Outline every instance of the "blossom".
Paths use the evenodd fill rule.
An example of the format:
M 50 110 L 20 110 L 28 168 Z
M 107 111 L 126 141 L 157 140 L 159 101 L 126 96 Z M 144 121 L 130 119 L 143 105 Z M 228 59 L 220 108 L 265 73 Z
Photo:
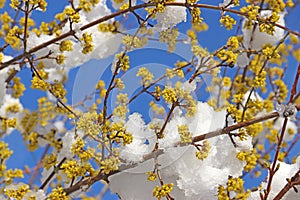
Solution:
M 244 38 L 244 44 L 246 49 L 250 49 L 259 50 L 265 44 L 275 45 L 277 43 L 283 38 L 284 34 L 284 30 L 278 27 L 275 27 L 274 30 L 273 35 L 271 35 L 265 32 L 261 32 L 258 28 L 256 28 L 253 33 L 253 26 L 252 24 L 249 30 L 245 25 L 246 21 L 244 19 L 243 24 L 243 28 L 242 30 Z M 280 13 L 279 15 L 280 17 L 278 22 L 277 23 L 282 26 L 286 25 L 285 24 L 284 17 L 285 13 Z M 260 17 L 265 18 L 271 15 L 273 13 L 270 11 L 263 11 L 260 13 Z

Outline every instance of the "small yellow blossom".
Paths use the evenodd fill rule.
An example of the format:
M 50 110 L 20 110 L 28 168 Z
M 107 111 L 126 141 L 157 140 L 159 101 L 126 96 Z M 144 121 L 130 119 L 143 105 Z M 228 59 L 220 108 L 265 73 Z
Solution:
M 225 87 L 230 87 L 231 85 L 231 81 L 230 77 L 227 77 L 227 76 L 223 78 L 222 82 Z
M 166 88 L 162 91 L 162 95 L 166 102 L 169 103 L 173 103 L 177 101 L 176 93 L 174 89 L 173 88 L 165 87 Z
M 43 80 L 42 80 L 36 76 L 35 75 L 31 81 L 31 88 L 35 89 L 39 89 L 40 90 L 45 91 L 49 90 L 50 86 L 50 84 L 48 83 Z
M 78 23 L 80 22 L 80 17 L 79 13 L 75 11 L 72 7 L 69 7 L 65 8 L 64 12 L 73 22 Z
M 199 146 L 201 147 L 200 151 L 196 151 L 196 156 L 199 160 L 203 160 L 208 157 L 209 154 L 211 149 L 211 146 L 208 140 L 206 140 Z
M 109 174 L 112 171 L 118 170 L 118 165 L 120 161 L 119 158 L 115 157 L 110 157 L 108 158 L 104 159 L 106 160 L 101 161 L 101 169 L 105 174 Z
M 70 199 L 67 195 L 63 188 L 61 187 L 56 188 L 58 189 L 53 189 L 51 193 L 49 194 L 48 199 L 51 200 L 70 200 Z
M 53 84 L 51 84 L 51 91 L 55 96 L 55 97 L 63 99 L 61 98 L 64 98 L 66 94 L 66 90 L 64 88 L 62 83 L 60 82 L 56 82 Z
M 26 89 L 24 84 L 22 83 L 21 82 L 19 77 L 14 77 L 12 81 L 13 81 L 13 87 L 12 85 L 13 91 L 13 97 L 18 98 L 22 96 L 25 89 Z
M 147 174 L 148 176 L 147 180 L 150 181 L 155 181 L 157 178 L 155 173 L 153 172 L 146 172 L 146 176 Z
M 153 80 L 154 76 L 146 67 L 143 67 L 139 68 L 139 69 L 136 75 L 137 76 L 141 76 L 142 78 L 142 85 L 147 87 Z
M 93 51 L 94 47 L 93 41 L 92 34 L 84 33 L 82 36 L 81 41 L 83 41 L 83 48 L 82 53 L 85 54 L 91 53 Z
M 237 37 L 233 36 L 234 37 L 230 37 L 227 42 L 227 46 L 232 50 L 236 50 L 239 46 L 239 42 Z
M 65 40 L 60 43 L 60 47 L 59 48 L 61 52 L 66 51 L 72 51 L 73 49 L 72 45 L 73 47 L 73 45 L 71 40 Z
M 245 164 L 244 169 L 247 173 L 248 172 L 255 168 L 255 167 L 257 163 L 257 161 L 260 157 L 261 156 L 257 153 L 256 149 L 254 149 L 250 151 L 243 151 L 239 152 L 236 156 L 239 160 L 244 161 L 246 161 L 246 166 Z
M 157 186 L 153 189 L 153 196 L 155 197 L 159 200 L 163 197 L 167 196 L 173 189 L 174 184 L 172 183 L 168 183 L 170 184 L 163 184 L 161 187 Z
M 220 20 L 220 22 L 223 27 L 224 25 L 227 30 L 231 30 L 236 23 L 236 21 L 228 15 L 224 15 L 226 16 L 222 16 Z
M 59 63 L 59 65 L 64 63 L 65 59 L 65 56 L 62 54 L 58 54 L 56 57 L 56 61 L 58 65 Z
M 118 68 L 119 66 L 123 71 L 127 71 L 129 69 L 130 65 L 130 63 L 129 56 L 123 53 L 120 53 L 116 55 L 117 61 Z
M 177 126 L 178 130 L 178 132 L 180 135 L 180 141 L 185 144 L 193 142 L 192 141 L 192 135 L 189 131 L 189 128 L 187 124 L 183 124 L 185 125 L 179 125 Z

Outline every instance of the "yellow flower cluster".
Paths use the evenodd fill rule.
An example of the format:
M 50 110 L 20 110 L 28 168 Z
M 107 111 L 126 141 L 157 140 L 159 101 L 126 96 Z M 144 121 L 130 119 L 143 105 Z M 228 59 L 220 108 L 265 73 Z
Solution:
M 117 61 L 118 60 L 117 64 L 120 69 L 121 67 L 121 70 L 126 71 L 129 69 L 130 65 L 130 61 L 129 56 L 124 53 L 120 52 L 122 53 L 116 54 Z
M 147 180 L 150 181 L 155 181 L 157 178 L 156 174 L 153 172 L 146 172 L 147 177 L 148 176 Z
M 220 20 L 221 25 L 222 25 L 223 27 L 224 25 L 227 30 L 231 30 L 236 23 L 236 22 L 233 18 L 228 15 L 224 15 L 226 16 L 222 16 Z
M 158 3 L 156 6 L 156 11 L 162 13 L 166 10 L 166 8 L 164 4 L 162 3 Z
M 264 55 L 268 58 L 266 59 L 275 58 L 280 58 L 280 56 L 277 50 L 278 49 L 274 49 L 276 48 L 270 45 L 267 44 L 263 46 L 262 51 L 263 55 Z
M 152 82 L 153 82 L 154 75 L 145 67 L 141 67 L 141 69 L 140 67 L 136 75 L 137 76 L 141 76 L 142 79 L 141 84 L 146 87 Z
M 168 46 L 168 52 L 173 52 L 175 50 L 176 46 L 176 40 L 179 34 L 178 29 L 179 28 L 171 28 L 173 29 L 168 29 L 160 32 L 159 35 L 159 40 L 161 43 L 165 42 Z
M 89 147 L 86 149 L 84 149 L 84 146 L 85 144 L 83 139 L 77 139 L 75 143 L 73 143 L 71 149 L 72 153 L 73 153 L 79 157 L 81 161 L 85 162 L 92 158 L 93 156 L 94 158 L 95 150 L 95 149 Z
M 8 197 L 10 198 L 8 199 L 14 199 L 19 200 L 23 199 L 23 198 L 29 190 L 29 186 L 24 184 L 21 185 L 17 187 L 19 188 L 14 188 L 6 189 L 4 190 L 4 194 Z
M 18 9 L 19 6 L 21 2 L 18 0 L 11 0 L 10 7 L 14 9 Z
M 269 141 L 270 143 L 274 143 L 278 142 L 279 135 L 279 131 L 276 129 L 271 129 L 269 134 L 266 135 L 266 137 Z
M 126 119 L 126 114 L 127 114 L 129 110 L 128 110 L 126 105 L 121 105 L 117 106 L 115 109 L 114 107 L 113 113 L 114 115 L 120 117 L 122 119 Z
M 50 33 L 49 24 L 44 22 L 42 22 L 39 28 L 40 33 L 47 34 L 49 34 Z
M 59 48 L 59 49 L 61 52 L 66 51 L 72 51 L 73 49 L 73 44 L 71 40 L 65 40 L 61 42 Z
M 58 98 L 62 99 L 64 98 L 66 94 L 66 90 L 64 88 L 63 84 L 60 82 L 55 81 L 55 83 L 53 84 L 51 84 L 51 91 L 57 99 Z
M 128 4 L 130 3 L 126 3 L 120 6 L 120 10 L 124 10 L 128 9 L 130 5 Z M 125 14 L 124 13 L 124 15 L 125 15 Z
M 10 113 L 15 113 L 20 112 L 21 108 L 19 104 L 17 103 L 13 103 L 15 104 L 11 104 L 8 106 L 7 107 L 5 110 L 7 113 L 12 112 Z
M 21 41 L 19 37 L 17 36 L 20 35 L 23 33 L 23 30 L 17 26 L 12 27 L 14 28 L 9 29 L 9 30 L 4 40 L 5 40 L 5 42 L 9 44 L 12 48 L 16 49 L 20 47 L 21 43 Z
M 90 12 L 92 8 L 93 7 L 99 3 L 99 0 L 80 0 L 79 3 L 78 9 L 79 7 L 79 9 L 83 9 L 85 13 L 86 12 Z
M 24 89 L 26 89 L 24 84 L 22 83 L 21 82 L 19 77 L 14 77 L 12 81 L 13 81 L 13 85 L 12 86 L 13 90 L 13 94 L 12 94 L 14 98 L 18 98 L 22 96 L 24 91 L 26 90 Z
M 257 153 L 256 149 L 254 149 L 250 151 L 242 151 L 236 154 L 238 155 L 236 155 L 237 159 L 238 159 L 242 161 L 246 161 L 246 165 L 244 167 L 244 171 L 248 172 L 255 168 L 256 164 L 257 164 L 257 160 L 260 158 L 260 154 Z
M 14 178 L 24 178 L 23 171 L 20 169 L 13 169 L 15 170 L 10 169 L 8 170 L 4 173 L 4 177 L 5 177 L 4 179 L 6 184 L 9 185 L 12 183 Z
M 218 200 L 230 200 L 229 196 L 228 198 L 228 193 L 226 188 L 224 186 L 220 185 L 219 184 L 218 191 Z
M 266 83 L 266 76 L 267 74 L 265 70 L 262 71 L 262 72 L 255 76 L 254 82 L 253 85 L 255 88 L 264 87 L 265 87 Z
M 42 10 L 44 13 L 46 11 L 47 3 L 45 0 L 29 0 L 29 4 L 35 6 L 36 6 Z
M 237 37 L 235 36 L 233 36 L 229 38 L 227 42 L 227 46 L 228 46 L 231 51 L 232 49 L 232 51 L 237 49 L 239 46 L 239 41 Z
M 217 53 L 217 57 L 224 61 L 228 64 L 232 64 L 236 63 L 236 62 L 238 55 L 239 54 L 232 52 L 234 51 L 229 50 L 227 51 L 223 49 L 221 50 Z
M 72 7 L 67 7 L 66 9 L 65 7 L 64 14 L 66 15 L 73 21 L 71 22 L 79 23 L 80 21 L 80 17 L 79 13 L 75 11 Z
M 197 2 L 199 0 L 187 0 L 188 5 L 189 4 L 193 4 Z
M 64 63 L 65 59 L 65 56 L 62 54 L 58 54 L 56 57 L 56 63 L 60 65 Z
M 26 19 L 27 21 L 27 22 L 26 26 L 27 24 L 27 29 L 32 26 L 35 26 L 35 24 L 34 20 L 28 17 L 27 19 L 25 18 L 26 17 L 21 17 L 19 21 L 19 24 L 24 27 L 25 27 Z
M 272 10 L 278 13 L 283 12 L 285 8 L 286 5 L 285 4 L 283 0 L 268 0 L 268 3 Z M 288 5 L 288 2 L 287 3 Z
M 42 159 L 43 167 L 48 170 L 52 167 L 54 167 L 57 163 L 57 156 L 52 153 L 50 154 L 45 156 L 43 160 Z
M 30 111 L 26 110 L 25 109 L 24 116 L 21 120 L 21 127 L 23 131 L 21 132 L 24 134 L 26 134 L 32 132 L 32 131 L 37 124 L 38 123 L 38 119 L 39 115 L 38 112 L 34 112 L 30 113 Z
M 81 39 L 83 42 L 83 48 L 82 52 L 83 54 L 87 54 L 91 52 L 92 52 L 94 47 L 93 42 L 92 34 L 84 33 L 83 34 Z
M 58 139 L 55 137 L 56 131 L 55 129 L 51 129 L 48 133 L 45 134 L 45 138 L 49 144 L 53 147 L 54 147 L 55 150 L 60 150 L 62 147 L 62 141 L 59 139 Z
M 48 100 L 47 97 L 42 97 L 38 99 L 39 118 L 39 123 L 43 126 L 45 126 L 49 124 L 50 120 L 54 119 L 55 117 L 55 104 L 51 101 Z
M 128 143 L 129 145 L 133 140 L 133 138 L 132 134 L 126 132 L 123 126 L 122 127 L 118 127 L 120 126 L 114 128 L 114 125 L 116 124 L 113 124 L 111 136 L 110 134 L 109 138 L 117 142 L 118 144 L 120 141 L 119 139 L 121 138 L 123 142 L 123 144 L 125 147 Z
M 244 182 L 242 178 L 237 178 L 229 177 L 227 184 L 227 190 L 230 191 L 234 191 L 236 193 L 235 198 L 235 199 L 246 200 L 250 195 L 250 190 L 244 191 Z
M 209 55 L 209 51 L 208 53 L 207 49 L 204 48 L 199 46 L 200 45 L 193 45 L 191 51 L 192 51 L 194 55 L 202 57 L 205 57 Z
M 0 15 L 0 20 L 2 24 L 0 33 L 0 37 L 2 37 L 6 34 L 3 33 L 5 32 L 7 33 L 10 29 L 11 28 L 10 26 L 10 22 L 14 21 L 13 20 L 7 12 L 4 12 L 4 13 Z
M 177 126 L 178 130 L 178 132 L 180 135 L 180 139 L 181 143 L 186 144 L 188 144 L 192 142 L 192 135 L 189 131 L 189 128 L 187 124 L 183 124 L 185 125 L 179 125 Z
M 9 128 L 15 128 L 17 123 L 17 122 L 16 118 L 9 119 L 5 119 L 5 118 L 1 120 L 1 127 L 2 131 L 5 131 Z
M 61 166 L 61 168 L 68 178 L 71 179 L 75 178 L 75 179 L 81 176 L 84 176 L 85 171 L 86 172 L 79 164 L 76 160 L 68 160 L 64 162 Z
M 247 127 L 246 126 L 246 131 L 249 136 L 254 137 L 258 135 L 263 129 L 262 123 L 257 123 L 250 125 Z
M 153 189 L 153 196 L 155 197 L 159 200 L 163 197 L 167 196 L 173 189 L 174 184 L 172 183 L 168 183 L 170 184 L 163 184 L 161 187 L 157 186 Z
M 112 33 L 116 32 L 119 26 L 119 23 L 117 22 L 115 22 L 111 24 L 107 23 L 100 23 L 98 26 L 98 30 L 102 32 L 112 32 Z
M 125 87 L 125 85 L 122 79 L 121 78 L 117 78 L 114 80 L 115 86 L 115 87 L 119 89 L 119 90 L 123 90 Z
M 107 158 L 100 163 L 101 165 L 101 169 L 105 174 L 109 174 L 112 171 L 118 170 L 118 165 L 120 162 L 119 158 L 115 157 L 110 157 L 108 158 Z
M 287 97 L 288 93 L 288 89 L 286 85 L 283 81 L 284 80 L 278 79 L 274 81 L 273 82 L 274 84 L 277 88 L 277 95 L 278 95 L 280 100 L 282 101 L 280 102 L 284 102 Z
M 243 186 L 244 182 L 241 178 L 237 178 L 229 177 L 228 179 L 227 186 L 227 190 L 230 191 L 241 192 L 239 191 L 243 190 Z
M 245 200 L 249 197 L 251 192 L 250 190 L 244 191 L 244 185 L 243 187 L 244 181 L 240 178 L 236 178 L 230 177 L 228 178 L 227 187 L 225 187 L 221 185 L 218 188 L 218 200 L 228 200 L 232 198 L 235 199 Z M 228 194 L 230 193 L 228 192 L 234 192 L 232 193 Z M 234 196 L 234 197 L 231 196 L 235 195 Z M 230 196 L 231 198 L 228 197 Z
M 50 86 L 50 84 L 46 82 L 45 81 L 40 79 L 39 77 L 35 76 L 34 76 L 31 81 L 31 88 L 35 89 L 39 89 L 40 90 L 45 91 L 49 90 Z
M 167 103 L 173 103 L 177 101 L 176 93 L 174 89 L 175 88 L 165 87 L 163 91 L 162 90 L 162 95 L 163 97 Z
M 144 46 L 148 43 L 148 39 L 147 37 L 143 37 L 133 36 L 128 34 L 124 36 L 123 35 L 122 42 L 126 47 L 127 49 L 131 49 L 132 47 L 135 48 L 140 48 Z
M 105 86 L 105 82 L 103 80 L 99 80 L 95 88 L 97 90 L 99 90 L 99 97 L 101 97 L 97 99 L 97 103 L 100 104 L 101 102 L 101 98 L 104 98 L 106 94 L 107 89 L 106 91 Z
M 191 12 L 192 19 L 191 21 L 193 25 L 198 25 L 202 23 L 203 19 L 204 18 L 200 17 L 201 12 L 200 9 L 201 8 L 195 7 L 194 6 L 190 12 Z
M 201 146 L 201 150 L 200 151 L 196 151 L 196 155 L 197 159 L 202 160 L 206 159 L 208 156 L 210 152 L 211 148 L 211 146 L 208 140 L 206 140 L 199 146 Z
M 0 8 L 3 8 L 5 5 L 5 1 L 7 0 L 0 0 Z
M 237 108 L 235 105 L 231 104 L 227 107 L 227 111 L 237 122 L 241 122 L 242 118 L 242 110 L 238 109 Z
M 266 32 L 268 34 L 273 35 L 274 31 L 275 31 L 275 27 L 272 23 L 276 23 L 279 19 L 280 17 L 277 12 L 272 12 L 272 15 L 267 18 L 266 20 L 271 23 L 260 23 L 259 28 L 260 31 L 262 32 Z
M 100 127 L 97 122 L 98 116 L 98 114 L 94 111 L 90 112 L 88 112 L 83 114 L 79 119 L 76 124 L 78 129 L 84 131 L 86 135 L 87 134 L 92 135 L 94 136 L 99 134 L 101 130 Z
M 261 7 L 257 6 L 256 6 L 252 4 L 250 5 L 246 6 L 248 7 L 243 7 L 239 10 L 242 12 L 247 14 L 247 17 L 249 21 L 256 20 L 257 18 L 257 16 L 259 12 L 259 8 Z
M 2 141 L 0 141 L 0 160 L 5 160 L 9 158 L 13 153 L 13 151 L 8 148 L 8 144 Z
M 38 147 L 38 133 L 34 132 L 32 132 L 24 139 L 28 141 L 27 146 L 28 150 L 31 151 L 36 151 L 34 150 L 38 149 L 39 145 Z
M 228 87 L 230 87 L 232 83 L 230 77 L 227 77 L 227 76 L 223 78 L 222 81 L 223 86 Z
M 63 188 L 61 187 L 56 188 L 58 189 L 53 189 L 51 193 L 49 195 L 47 199 L 52 200 L 70 200 L 70 199 L 67 195 Z

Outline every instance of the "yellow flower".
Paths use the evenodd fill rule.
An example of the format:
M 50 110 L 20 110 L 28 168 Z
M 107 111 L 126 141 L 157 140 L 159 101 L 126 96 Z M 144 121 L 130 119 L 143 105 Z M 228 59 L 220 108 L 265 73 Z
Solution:
M 227 30 L 231 30 L 236 23 L 236 21 L 228 15 L 224 16 L 222 16 L 220 20 L 221 25 L 222 25 L 223 27 L 224 25 Z
M 174 185 L 173 183 L 168 183 L 170 184 L 163 184 L 161 187 L 157 186 L 153 189 L 153 196 L 157 198 L 159 200 L 163 197 L 167 196 L 172 190 Z
M 45 91 L 49 90 L 50 86 L 50 84 L 42 80 L 36 76 L 35 75 L 31 81 L 31 88 L 35 89 L 39 89 L 40 90 Z

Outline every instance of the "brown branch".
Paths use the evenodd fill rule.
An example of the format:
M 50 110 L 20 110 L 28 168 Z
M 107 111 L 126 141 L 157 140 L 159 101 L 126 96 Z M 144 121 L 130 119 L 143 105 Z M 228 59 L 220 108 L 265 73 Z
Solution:
M 282 199 L 283 196 L 292 188 L 294 188 L 294 186 L 299 185 L 300 185 L 300 168 L 291 179 L 287 179 L 288 182 L 280 192 L 275 196 L 274 200 L 278 200 Z
M 265 191 L 265 195 L 263 196 L 263 200 L 267 200 L 268 196 L 271 191 L 271 187 L 274 175 L 278 169 L 278 166 L 276 165 L 280 151 L 282 142 L 283 142 L 283 139 L 286 128 L 287 127 L 288 117 L 285 117 L 284 119 L 284 123 L 283 123 L 280 136 L 278 140 L 278 144 L 277 145 L 275 154 L 273 159 L 273 163 L 271 168 L 269 168 L 269 176 L 268 181 L 267 188 Z M 297 73 L 294 80 L 290 97 L 289 103 L 292 103 L 294 96 L 296 93 L 296 88 L 299 80 L 300 72 L 300 65 L 299 63 Z
M 227 134 L 231 132 L 232 131 L 257 123 L 268 120 L 269 119 L 275 118 L 279 116 L 279 113 L 277 112 L 273 112 L 260 117 L 258 117 L 248 121 L 244 121 L 224 128 L 220 130 L 213 131 L 199 136 L 195 136 L 193 139 L 193 143 L 196 142 L 201 141 L 205 139 L 207 139 L 218 136 L 223 134 Z

